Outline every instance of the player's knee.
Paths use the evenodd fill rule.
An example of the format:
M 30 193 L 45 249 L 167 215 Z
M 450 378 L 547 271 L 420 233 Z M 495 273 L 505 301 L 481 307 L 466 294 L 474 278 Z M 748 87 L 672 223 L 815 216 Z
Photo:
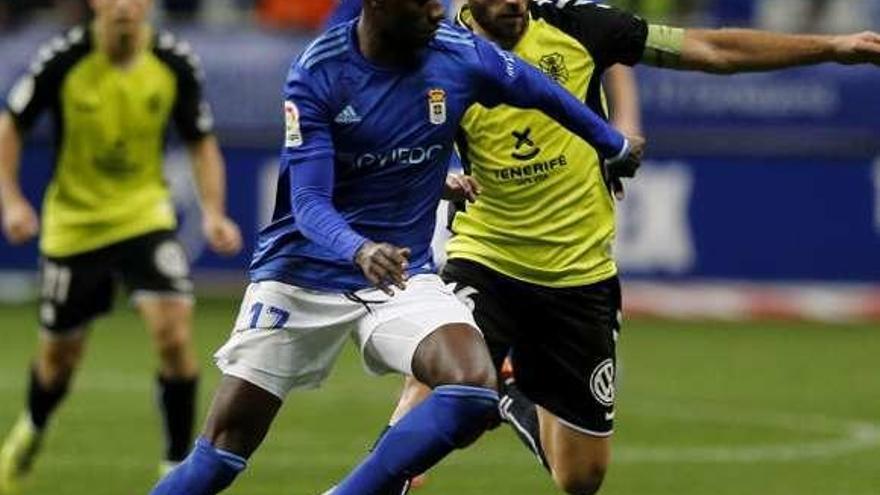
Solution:
M 175 377 L 190 376 L 197 373 L 197 365 L 193 348 L 192 335 L 187 326 L 173 323 L 169 323 L 167 327 L 154 329 L 155 343 L 161 364 L 163 376 Z
M 457 385 L 478 387 L 497 390 L 497 380 L 491 357 L 479 332 L 473 326 L 462 324 L 452 324 L 439 328 L 420 343 L 413 358 L 413 371 L 416 378 L 431 387 L 443 385 Z
M 601 487 L 607 470 L 607 465 L 600 462 L 586 462 L 570 468 L 553 469 L 553 478 L 556 485 L 564 492 L 571 495 L 592 495 L 597 493 Z
M 483 388 L 493 390 L 497 390 L 497 378 L 496 373 L 490 362 L 484 363 L 471 363 L 451 372 L 451 375 L 447 383 L 451 384 L 475 387 Z
M 462 360 L 451 363 L 445 363 L 421 374 L 419 378 L 432 386 L 449 385 L 455 385 L 484 388 L 497 391 L 497 375 L 490 359 Z
M 485 360 L 482 355 L 473 357 L 469 359 L 462 359 L 457 361 L 455 365 L 445 366 L 438 383 L 445 384 L 458 385 L 483 388 L 493 390 L 497 390 L 497 373 L 487 353 L 485 353 Z
M 153 331 L 155 343 L 160 353 L 170 355 L 183 352 L 189 349 L 192 344 L 192 336 L 189 327 L 179 322 L 171 321 L 167 321 L 157 324 Z

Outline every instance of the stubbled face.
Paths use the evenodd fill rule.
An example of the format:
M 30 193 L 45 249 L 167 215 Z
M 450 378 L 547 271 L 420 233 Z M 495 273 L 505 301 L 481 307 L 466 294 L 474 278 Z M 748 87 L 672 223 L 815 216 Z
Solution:
M 376 18 L 381 27 L 381 31 L 391 38 L 402 47 L 411 47 L 415 50 L 425 47 L 433 37 L 445 16 L 445 10 L 440 0 L 374 0 L 373 4 L 375 8 Z
M 474 19 L 489 36 L 505 48 L 509 48 L 516 44 L 523 34 L 527 26 L 528 18 L 528 0 L 469 0 L 468 5 Z
M 134 35 L 147 20 L 153 5 L 153 0 L 90 0 L 97 22 L 103 24 L 107 29 L 120 36 Z

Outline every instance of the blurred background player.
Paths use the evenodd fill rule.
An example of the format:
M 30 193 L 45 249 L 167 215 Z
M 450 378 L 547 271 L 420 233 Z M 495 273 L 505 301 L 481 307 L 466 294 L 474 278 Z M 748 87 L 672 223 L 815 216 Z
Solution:
M 494 45 L 442 22 L 445 10 L 437 0 L 375 0 L 365 4 L 360 20 L 334 26 L 310 45 L 291 68 L 285 90 L 286 133 L 272 223 L 262 230 L 250 270 L 251 281 L 230 339 L 214 356 L 224 374 L 203 433 L 191 455 L 154 488 L 152 495 L 212 495 L 230 485 L 262 442 L 284 399 L 292 389 L 317 387 L 325 380 L 345 343 L 354 338 L 369 370 L 413 375 L 434 390 L 390 429 L 376 447 L 332 492 L 337 495 L 383 494 L 477 438 L 497 416 L 497 391 L 490 356 L 468 310 L 437 275 L 430 244 L 455 136 L 463 113 L 476 101 L 491 107 L 502 104 L 541 109 L 565 124 L 610 158 L 609 166 L 631 176 L 640 163 L 641 142 L 630 141 L 539 72 Z
M 167 129 L 171 121 L 188 144 L 201 201 L 204 234 L 213 250 L 230 256 L 241 249 L 239 228 L 225 214 L 225 167 L 216 141 L 212 135 L 212 118 L 208 104 L 202 99 L 201 76 L 194 53 L 170 34 L 155 32 L 147 22 L 152 0 L 91 0 L 95 22 L 71 30 L 47 43 L 9 94 L 6 111 L 0 117 L 0 200 L 3 232 L 11 244 L 22 244 L 40 233 L 41 273 L 40 340 L 32 368 L 26 408 L 0 449 L 0 494 L 16 494 L 41 445 L 50 417 L 65 396 L 81 359 L 92 320 L 111 310 L 116 283 L 121 279 L 151 333 L 159 359 L 158 395 L 167 443 L 162 470 L 182 460 L 191 446 L 198 367 L 191 341 L 192 289 L 187 256 L 175 238 L 176 215 L 162 173 L 162 159 Z M 44 197 L 42 230 L 36 214 L 20 190 L 18 172 L 23 137 L 44 110 L 51 112 L 57 134 L 56 169 Z
M 452 229 L 455 234 L 447 247 L 450 260 L 442 272 L 446 281 L 457 283 L 457 292 L 469 301 L 499 369 L 509 353 L 514 375 L 502 389 L 501 412 L 527 446 L 548 466 L 558 487 L 570 494 L 594 493 L 599 489 L 610 460 L 610 437 L 613 431 L 616 343 L 620 328 L 621 293 L 611 247 L 615 232 L 613 203 L 605 184 L 615 177 L 603 176 L 594 150 L 539 113 L 507 107 L 487 109 L 477 105 L 470 109 L 463 121 L 464 140 L 458 143 L 467 170 L 476 178 L 483 192 L 477 202 L 456 214 Z M 874 33 L 845 36 L 790 36 L 744 30 L 686 30 L 648 24 L 641 19 L 604 5 L 567 3 L 563 6 L 522 0 L 471 0 L 459 15 L 459 22 L 515 53 L 542 70 L 598 112 L 604 111 L 598 83 L 604 70 L 617 63 L 632 65 L 639 61 L 660 67 L 721 73 L 766 70 L 832 61 L 842 63 L 876 63 L 880 60 L 880 36 Z M 396 417 L 421 395 L 410 381 Z M 639 127 L 631 108 L 624 111 L 624 126 Z

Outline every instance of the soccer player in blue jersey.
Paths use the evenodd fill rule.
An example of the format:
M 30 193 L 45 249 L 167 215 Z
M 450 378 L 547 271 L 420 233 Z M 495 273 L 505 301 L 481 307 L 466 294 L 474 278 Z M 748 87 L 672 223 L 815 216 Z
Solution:
M 250 270 L 251 279 L 232 336 L 215 357 L 224 375 L 202 435 L 188 459 L 155 487 L 152 495 L 201 495 L 218 493 L 231 484 L 263 439 L 285 396 L 295 388 L 319 387 L 348 338 L 356 339 L 367 367 L 375 373 L 396 372 L 415 377 L 434 391 L 385 434 L 372 453 L 333 490 L 334 495 L 384 494 L 434 464 L 456 448 L 469 444 L 497 419 L 496 379 L 490 356 L 468 309 L 438 277 L 430 248 L 437 207 L 447 175 L 447 165 L 461 117 L 473 103 L 538 108 L 595 146 L 618 175 L 632 175 L 640 160 L 642 144 L 636 139 L 630 142 L 570 94 L 520 60 L 465 31 L 443 23 L 444 11 L 439 0 L 370 0 L 358 21 L 337 25 L 314 42 L 292 66 L 285 89 L 286 132 L 273 221 L 261 233 Z

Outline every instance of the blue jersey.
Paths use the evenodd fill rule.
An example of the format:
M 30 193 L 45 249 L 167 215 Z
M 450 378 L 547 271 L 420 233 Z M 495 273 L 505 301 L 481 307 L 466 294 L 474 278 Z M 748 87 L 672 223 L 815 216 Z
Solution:
M 291 68 L 285 88 L 286 137 L 281 159 L 275 208 L 271 223 L 260 232 L 250 271 L 252 281 L 274 280 L 311 289 L 338 292 L 354 291 L 371 285 L 353 260 L 358 249 L 367 240 L 411 248 L 409 275 L 436 271 L 430 247 L 439 202 L 458 125 L 466 109 L 476 101 L 490 108 L 502 103 L 541 110 L 593 144 L 604 156 L 615 156 L 625 149 L 625 139 L 586 106 L 531 66 L 467 31 L 444 23 L 412 68 L 400 69 L 376 66 L 360 54 L 354 21 L 333 27 L 309 46 Z

